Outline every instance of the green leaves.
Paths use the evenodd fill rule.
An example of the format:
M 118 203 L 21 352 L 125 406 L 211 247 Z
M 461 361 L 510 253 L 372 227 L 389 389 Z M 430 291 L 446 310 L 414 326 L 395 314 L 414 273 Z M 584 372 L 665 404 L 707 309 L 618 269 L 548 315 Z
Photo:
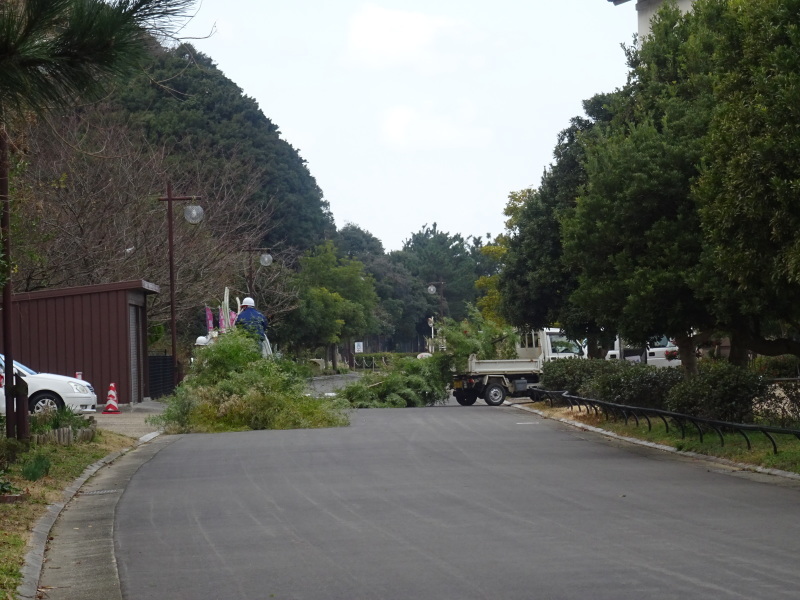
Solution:
M 77 98 L 95 96 L 105 90 L 113 77 L 130 75 L 146 54 L 149 43 L 146 32 L 168 32 L 171 20 L 181 16 L 193 2 L 186 0 L 119 0 L 111 4 L 97 0 L 23 0 L 0 3 L 0 118 L 7 119 L 9 110 L 31 109 L 38 112 L 57 106 L 70 106 Z
M 378 301 L 373 280 L 365 271 L 363 264 L 355 260 L 337 257 L 335 247 L 332 242 L 327 242 L 302 258 L 300 262 L 300 271 L 296 279 L 300 292 L 300 306 L 288 316 L 287 321 L 282 327 L 282 336 L 292 343 L 307 348 L 340 342 L 342 338 L 370 334 L 378 325 L 374 314 Z

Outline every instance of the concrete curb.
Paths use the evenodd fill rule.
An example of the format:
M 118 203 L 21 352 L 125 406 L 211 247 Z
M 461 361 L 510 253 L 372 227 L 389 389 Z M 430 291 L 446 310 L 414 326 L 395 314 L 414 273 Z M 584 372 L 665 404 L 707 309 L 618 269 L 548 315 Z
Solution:
M 160 432 L 153 432 L 138 439 L 132 446 L 113 453 L 88 466 L 80 476 L 73 481 L 71 485 L 64 490 L 62 500 L 49 506 L 47 511 L 37 522 L 32 529 L 32 533 L 27 545 L 28 550 L 21 571 L 22 581 L 18 587 L 16 593 L 19 598 L 29 598 L 35 600 L 38 596 L 39 583 L 44 562 L 44 557 L 51 530 L 60 514 L 85 483 L 103 467 L 108 465 L 132 450 L 160 435 Z
M 550 420 L 554 420 L 579 429 L 600 434 L 610 438 L 683 456 L 712 462 L 744 470 L 800 481 L 800 474 L 776 469 L 767 468 L 752 464 L 736 462 L 728 459 L 692 452 L 678 450 L 673 447 L 624 436 L 593 426 L 563 418 L 554 418 L 539 410 L 525 406 L 510 403 L 506 401 L 504 404 L 524 411 L 533 413 Z

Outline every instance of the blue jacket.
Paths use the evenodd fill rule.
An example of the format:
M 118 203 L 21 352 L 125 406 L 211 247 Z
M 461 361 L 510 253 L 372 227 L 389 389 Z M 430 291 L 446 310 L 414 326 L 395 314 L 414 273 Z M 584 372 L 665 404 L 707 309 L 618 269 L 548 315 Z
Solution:
M 246 307 L 238 316 L 235 323 L 236 327 L 240 327 L 261 341 L 266 334 L 266 330 L 268 326 L 268 319 L 254 307 Z

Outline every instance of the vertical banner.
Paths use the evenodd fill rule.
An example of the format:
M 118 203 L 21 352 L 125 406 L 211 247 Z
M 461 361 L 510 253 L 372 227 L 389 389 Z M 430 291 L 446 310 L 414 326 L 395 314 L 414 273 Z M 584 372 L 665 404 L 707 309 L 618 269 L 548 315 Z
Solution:
M 220 306 L 219 313 L 219 330 L 222 335 L 226 332 L 226 322 L 224 309 Z
M 213 313 L 210 307 L 206 306 L 205 308 L 206 314 L 207 331 L 210 335 L 214 328 Z

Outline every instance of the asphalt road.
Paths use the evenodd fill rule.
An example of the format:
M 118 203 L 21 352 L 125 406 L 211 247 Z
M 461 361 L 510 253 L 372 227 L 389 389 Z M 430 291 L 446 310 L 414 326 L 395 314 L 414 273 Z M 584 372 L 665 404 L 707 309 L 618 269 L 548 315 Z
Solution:
M 642 448 L 621 445 L 509 407 L 478 406 L 358 411 L 350 428 L 185 436 L 165 446 L 133 475 L 116 507 L 115 546 L 124 599 L 223 599 L 525 599 L 798 598 L 800 579 L 797 557 L 800 552 L 800 492 L 796 485 Z

